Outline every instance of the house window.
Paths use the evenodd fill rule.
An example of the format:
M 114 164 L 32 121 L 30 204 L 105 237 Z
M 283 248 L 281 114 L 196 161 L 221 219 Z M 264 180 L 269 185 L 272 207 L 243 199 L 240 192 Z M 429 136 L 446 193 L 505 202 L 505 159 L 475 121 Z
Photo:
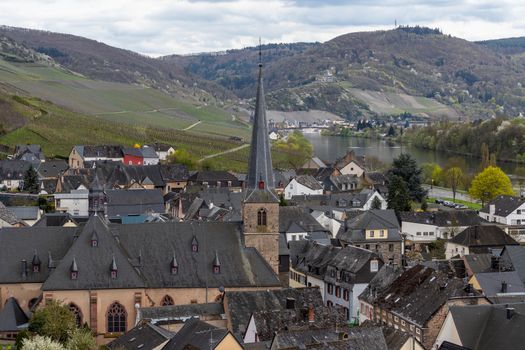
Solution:
M 328 294 L 333 295 L 333 286 L 332 284 L 328 284 L 327 288 Z
M 97 247 L 98 245 L 98 240 L 94 239 L 92 239 L 91 242 L 91 246 L 93 247 Z
M 344 307 L 345 314 L 346 318 L 346 320 L 349 320 L 350 318 L 349 309 L 346 307 Z
M 346 301 L 350 300 L 349 299 L 349 290 L 347 289 L 343 289 L 343 299 Z
M 228 187 L 231 187 L 232 185 L 232 181 L 228 181 L 227 183 Z
M 161 302 L 161 306 L 165 306 L 174 305 L 174 302 L 171 296 L 167 295 L 165 295 L 162 300 Z
M 172 275 L 176 275 L 178 272 L 178 267 L 176 266 L 172 266 L 171 269 L 171 273 Z
M 365 249 L 370 250 L 370 245 L 369 244 L 365 244 Z
M 117 270 L 111 270 L 110 274 L 112 279 L 116 279 L 117 277 Z
M 338 286 L 337 285 L 335 291 L 336 297 L 340 298 L 341 296 L 341 292 L 340 294 L 341 288 Z
M 374 230 L 370 230 L 370 237 L 373 238 L 374 236 L 374 232 L 375 234 Z
M 373 272 L 377 272 L 378 270 L 378 260 L 371 260 L 370 263 L 370 271 Z
M 72 271 L 71 270 L 70 275 L 71 280 L 76 280 L 78 277 L 78 272 L 76 271 Z
M 401 324 L 402 326 L 406 326 L 406 322 L 403 320 L 401 320 Z
M 389 244 L 389 252 L 393 252 L 394 250 L 394 244 Z
M 395 316 L 394 319 L 395 322 L 399 322 L 399 317 L 397 316 Z
M 329 299 L 326 304 L 327 304 L 328 308 L 329 307 L 333 306 L 333 304 Z
M 125 308 L 120 303 L 116 302 L 109 307 L 107 314 L 107 333 L 121 333 L 126 332 L 126 324 L 127 314 Z
M 417 232 L 416 234 L 417 236 L 421 236 L 421 232 Z
M 220 272 L 220 266 L 216 265 L 214 265 L 213 268 L 213 273 L 215 274 L 219 274 Z
M 410 330 L 413 331 L 414 331 L 414 325 L 410 325 Z
M 380 230 L 380 237 L 384 237 L 384 230 Z
M 260 226 L 266 226 L 267 224 L 267 213 L 265 209 L 260 209 L 257 214 L 257 225 Z
M 521 214 L 521 210 L 519 208 L 517 211 L 518 216 L 519 215 Z
M 76 323 L 76 325 L 79 329 L 82 325 L 82 314 L 80 309 L 76 304 L 72 303 L 70 303 L 69 306 L 69 310 L 74 314 Z

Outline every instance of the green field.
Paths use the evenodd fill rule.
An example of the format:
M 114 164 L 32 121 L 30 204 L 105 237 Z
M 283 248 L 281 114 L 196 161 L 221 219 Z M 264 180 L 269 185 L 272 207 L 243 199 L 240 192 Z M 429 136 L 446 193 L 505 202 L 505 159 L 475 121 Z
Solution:
M 189 131 L 181 131 L 175 129 L 117 123 L 96 117 L 83 115 L 64 109 L 45 101 L 35 98 L 18 98 L 16 104 L 24 106 L 31 113 L 27 114 L 28 121 L 26 125 L 0 137 L 0 143 L 12 146 L 19 144 L 31 143 L 40 144 L 48 157 L 67 157 L 73 145 L 82 144 L 119 144 L 128 145 L 161 142 L 188 150 L 194 156 L 200 158 L 207 155 L 216 153 L 238 147 L 241 143 L 232 141 L 223 136 L 215 136 Z
M 211 104 L 200 102 L 190 96 L 186 99 L 169 95 L 161 91 L 144 86 L 91 80 L 58 67 L 47 66 L 41 64 L 13 63 L 0 60 L 0 84 L 12 91 L 50 101 L 57 105 L 87 116 L 96 116 L 113 122 L 126 123 L 135 126 L 149 126 L 161 128 L 183 129 L 199 121 L 204 121 L 194 131 L 209 134 L 249 137 L 249 125 L 236 121 L 228 112 Z

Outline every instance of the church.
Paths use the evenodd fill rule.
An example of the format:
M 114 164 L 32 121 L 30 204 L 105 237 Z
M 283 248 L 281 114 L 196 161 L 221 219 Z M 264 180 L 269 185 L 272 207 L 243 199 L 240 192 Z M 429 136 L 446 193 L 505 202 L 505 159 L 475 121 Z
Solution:
M 3 306 L 9 298 L 14 298 L 22 309 L 27 313 L 53 299 L 63 302 L 75 313 L 78 325 L 88 325 L 96 335 L 98 344 L 104 344 L 135 326 L 138 307 L 214 302 L 226 291 L 264 290 L 282 288 L 278 276 L 279 254 L 279 201 L 274 191 L 274 180 L 268 135 L 263 84 L 262 65 L 260 63 L 250 158 L 242 209 L 242 223 L 210 222 L 176 222 L 121 225 L 109 223 L 103 216 L 92 215 L 85 225 L 77 227 L 49 227 L 7 228 L 0 230 L 0 302 Z M 12 338 L 16 334 L 4 334 L 4 338 Z

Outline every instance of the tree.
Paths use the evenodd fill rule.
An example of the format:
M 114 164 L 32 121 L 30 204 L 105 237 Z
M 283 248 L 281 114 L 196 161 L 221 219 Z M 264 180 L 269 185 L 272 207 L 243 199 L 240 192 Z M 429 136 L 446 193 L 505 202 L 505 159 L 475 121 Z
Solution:
M 184 149 L 177 149 L 177 150 L 168 156 L 168 162 L 171 163 L 177 163 L 182 164 L 187 166 L 188 168 L 193 169 L 196 167 L 197 161 L 194 156 Z
M 391 124 L 388 130 L 387 135 L 389 137 L 394 137 L 396 136 L 396 132 L 395 129 Z
M 397 211 L 395 212 L 407 211 L 411 210 L 410 196 L 407 184 L 405 182 L 402 177 L 395 175 L 391 177 L 390 182 L 388 188 L 388 196 L 387 198 L 388 208 Z
M 284 160 L 286 167 L 290 167 L 296 170 L 300 169 L 312 156 L 313 152 L 313 146 L 300 131 L 293 131 L 284 141 L 284 138 L 273 143 L 273 151 L 284 158 Z
M 426 198 L 424 198 L 421 203 L 421 210 L 423 211 L 427 211 L 428 209 L 428 204 Z
M 486 143 L 482 143 L 481 148 L 481 170 L 482 170 L 486 168 L 490 165 L 490 155 L 488 146 Z
M 31 165 L 29 169 L 26 172 L 24 177 L 24 181 L 23 190 L 28 192 L 31 193 L 35 194 L 39 192 L 39 185 L 38 174 L 32 165 Z
M 425 163 L 421 165 L 422 173 L 422 179 L 424 183 L 429 184 L 438 185 L 441 183 L 442 179 L 442 169 L 438 164 L 434 163 Z
M 67 350 L 87 350 L 92 349 L 96 347 L 96 343 L 93 336 L 91 332 L 88 328 L 80 328 L 82 329 L 77 329 L 70 335 L 70 339 L 67 343 Z
M 499 167 L 489 166 L 476 176 L 472 182 L 469 192 L 471 197 L 480 200 L 483 204 L 493 199 L 499 195 L 514 195 L 512 185 L 509 178 Z
M 453 167 L 448 169 L 445 173 L 445 180 L 448 186 L 452 189 L 453 195 L 453 200 L 457 199 L 456 198 L 456 193 L 458 188 L 461 184 L 463 180 L 463 175 L 464 177 L 463 171 L 458 167 Z
M 382 209 L 382 203 L 379 197 L 375 196 L 373 200 L 372 201 L 371 205 L 371 209 Z
M 394 160 L 393 163 L 393 167 L 391 171 L 392 177 L 397 176 L 401 177 L 404 181 L 409 193 L 410 199 L 416 200 L 420 202 L 426 195 L 426 192 L 423 188 L 421 182 L 422 169 L 418 167 L 416 162 L 414 158 L 408 154 L 402 154 Z
M 21 350 L 67 350 L 61 343 L 54 341 L 48 337 L 37 335 L 36 337 L 30 338 L 25 339 L 22 344 Z
M 29 322 L 28 330 L 42 336 L 49 337 L 51 340 L 56 341 L 62 344 L 66 344 L 70 336 L 76 329 L 76 322 L 74 314 L 70 310 L 68 306 L 64 305 L 57 301 L 52 300 L 43 308 L 36 311 L 31 318 Z

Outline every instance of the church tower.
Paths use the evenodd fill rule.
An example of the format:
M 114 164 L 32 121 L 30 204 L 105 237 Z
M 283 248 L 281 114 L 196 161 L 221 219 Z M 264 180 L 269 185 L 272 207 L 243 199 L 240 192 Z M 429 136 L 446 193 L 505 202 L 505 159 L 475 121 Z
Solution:
M 242 209 L 244 240 L 246 247 L 254 247 L 266 259 L 277 275 L 279 263 L 279 200 L 274 191 L 274 177 L 270 149 L 263 84 L 262 63 L 260 59 L 259 66 L 259 74 L 254 116 L 249 165 L 245 186 L 245 194 Z

